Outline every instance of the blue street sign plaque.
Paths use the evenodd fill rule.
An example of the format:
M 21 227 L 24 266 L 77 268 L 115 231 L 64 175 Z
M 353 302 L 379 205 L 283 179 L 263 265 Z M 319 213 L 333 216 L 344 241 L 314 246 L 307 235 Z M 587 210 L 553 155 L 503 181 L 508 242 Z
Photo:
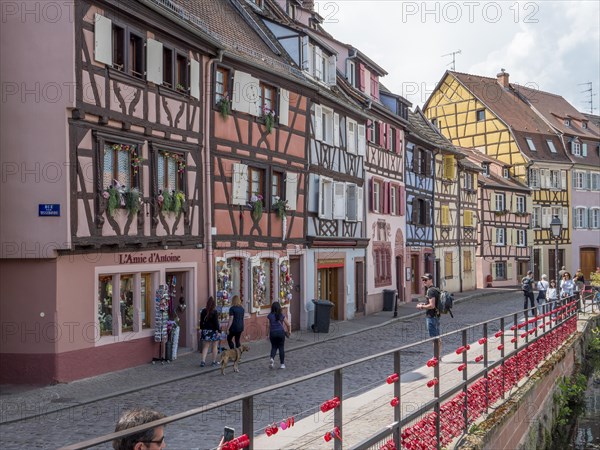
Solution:
M 52 216 L 56 217 L 60 216 L 60 204 L 38 204 L 39 208 L 38 212 L 39 212 L 38 216 Z

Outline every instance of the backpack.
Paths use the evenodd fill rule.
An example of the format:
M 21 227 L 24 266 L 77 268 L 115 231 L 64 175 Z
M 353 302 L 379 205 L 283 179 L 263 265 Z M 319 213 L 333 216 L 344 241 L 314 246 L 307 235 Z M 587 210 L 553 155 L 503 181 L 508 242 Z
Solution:
M 439 295 L 439 299 L 438 308 L 437 308 L 440 314 L 450 314 L 451 317 L 454 318 L 452 311 L 451 311 L 453 306 L 454 296 L 453 294 L 447 291 L 438 288 Z
M 522 280 L 522 288 L 523 292 L 527 293 L 531 292 L 531 279 L 528 277 L 524 277 Z

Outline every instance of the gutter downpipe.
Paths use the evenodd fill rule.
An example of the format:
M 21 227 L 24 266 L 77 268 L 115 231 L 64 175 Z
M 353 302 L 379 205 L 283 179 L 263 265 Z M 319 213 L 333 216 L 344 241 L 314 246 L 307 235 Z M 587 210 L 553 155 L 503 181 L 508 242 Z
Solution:
M 460 222 L 462 208 L 461 195 L 461 177 L 462 171 L 458 159 L 455 158 L 457 166 L 457 210 L 457 237 L 458 251 L 459 273 L 459 292 L 463 293 L 463 280 L 462 276 L 463 272 L 462 259 L 462 251 L 461 238 L 462 228 Z
M 205 65 L 204 106 L 205 104 L 204 134 L 203 171 L 206 177 L 204 184 L 204 209 L 209 211 L 205 218 L 205 230 L 207 258 L 207 279 L 209 296 L 214 296 L 215 287 L 212 281 L 212 277 L 214 270 L 214 256 L 212 232 L 212 208 L 206 208 L 211 205 L 212 189 L 212 171 L 210 163 L 210 139 L 211 131 L 210 127 L 211 121 L 211 107 L 212 66 L 216 61 L 222 62 L 224 50 L 219 48 L 217 57 L 209 59 Z

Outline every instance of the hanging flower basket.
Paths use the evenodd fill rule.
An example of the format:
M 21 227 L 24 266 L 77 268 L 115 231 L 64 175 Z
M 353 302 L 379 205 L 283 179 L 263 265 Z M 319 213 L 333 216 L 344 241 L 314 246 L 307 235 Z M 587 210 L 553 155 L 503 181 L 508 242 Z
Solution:
M 223 119 L 227 119 L 228 117 L 231 113 L 231 103 L 227 96 L 228 95 L 225 95 L 218 101 L 217 106 L 219 109 L 220 114 Z
M 158 196 L 157 199 L 161 211 L 168 214 L 172 213 L 176 216 L 180 215 L 182 211 L 185 211 L 187 206 L 186 197 L 184 193 L 180 191 L 161 191 Z
M 262 218 L 263 210 L 263 204 L 262 202 L 263 198 L 261 194 L 255 194 L 251 196 L 248 206 L 251 210 L 252 219 L 257 222 Z
M 270 110 L 269 108 L 265 108 L 263 112 L 263 118 L 265 123 L 265 127 L 269 135 L 272 131 L 274 127 L 275 123 L 275 115 L 274 111 Z
M 278 218 L 281 219 L 285 218 L 287 215 L 287 211 L 289 208 L 287 200 L 284 200 L 279 197 L 275 196 L 275 201 L 272 206 L 274 211 L 275 211 Z
M 103 199 L 107 202 L 106 206 L 106 210 L 109 216 L 113 217 L 116 210 L 120 208 L 126 209 L 130 215 L 137 214 L 141 208 L 143 201 L 142 195 L 138 189 L 134 188 L 129 189 L 122 185 L 115 179 L 114 185 L 109 186 L 102 194 Z

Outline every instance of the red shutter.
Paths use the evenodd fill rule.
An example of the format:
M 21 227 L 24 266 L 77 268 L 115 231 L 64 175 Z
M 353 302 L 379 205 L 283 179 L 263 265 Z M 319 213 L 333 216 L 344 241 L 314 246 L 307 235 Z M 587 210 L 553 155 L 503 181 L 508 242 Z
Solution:
M 398 197 L 399 205 L 398 212 L 399 210 L 399 215 L 404 216 L 405 214 L 406 205 L 406 201 L 405 186 L 400 186 L 399 188 L 399 192 Z
M 365 89 L 365 74 L 365 68 L 363 64 L 361 63 L 359 63 L 359 88 L 363 93 Z
M 372 139 L 372 126 L 373 122 L 371 120 L 367 120 L 367 139 L 370 143 Z
M 396 153 L 401 154 L 402 154 L 402 150 L 401 145 L 402 143 L 401 138 L 401 134 L 400 129 L 396 129 L 395 138 L 395 149 Z
M 371 94 L 373 98 L 378 100 L 379 98 L 379 85 L 378 76 L 375 74 L 371 74 Z
M 369 193 L 370 191 L 369 200 L 369 209 L 372 213 L 374 209 L 374 180 L 372 177 L 369 181 Z
M 378 121 L 377 123 L 379 134 L 379 138 L 377 144 L 381 146 L 385 145 L 384 144 L 384 125 L 383 123 Z

